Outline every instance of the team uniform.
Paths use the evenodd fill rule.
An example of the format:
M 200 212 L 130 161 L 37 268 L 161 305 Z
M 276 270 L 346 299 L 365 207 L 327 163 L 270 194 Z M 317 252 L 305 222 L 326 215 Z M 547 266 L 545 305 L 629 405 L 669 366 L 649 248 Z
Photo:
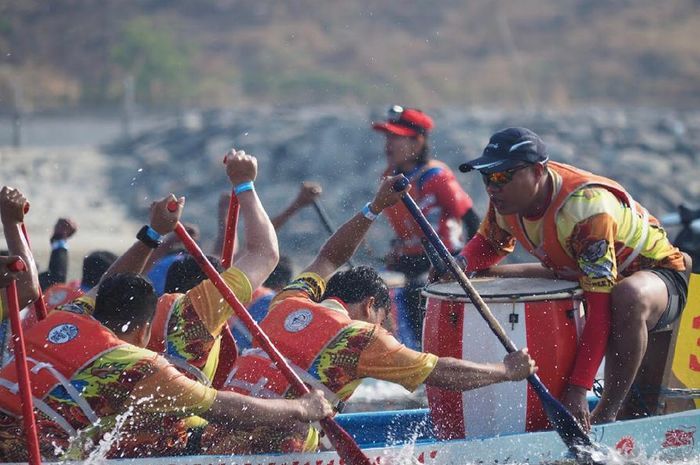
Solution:
M 363 379 L 367 377 L 395 382 L 412 391 L 422 384 L 432 371 L 438 359 L 435 355 L 413 351 L 404 346 L 380 326 L 350 319 L 343 303 L 336 299 L 321 300 L 325 290 L 325 281 L 314 273 L 304 273 L 297 278 L 273 299 L 268 316 L 261 323 L 261 327 L 306 383 L 323 391 L 331 403 L 347 399 Z M 290 385 L 256 343 L 253 349 L 243 352 L 222 388 L 257 397 L 278 397 L 291 396 Z M 288 451 L 315 450 L 317 438 L 306 430 L 279 437 L 275 449 Z M 251 434 L 241 433 L 235 453 L 255 453 L 254 441 L 247 440 Z M 266 431 L 257 431 L 255 436 L 270 437 Z
M 216 391 L 185 377 L 162 357 L 151 351 L 126 343 L 91 317 L 67 311 L 58 311 L 51 314 L 28 331 L 25 336 L 37 425 L 40 435 L 41 450 L 44 457 L 66 456 L 78 459 L 91 451 L 105 432 L 118 432 L 119 441 L 113 441 L 107 457 L 126 457 L 183 453 L 188 444 L 188 432 L 185 417 L 201 414 L 210 408 L 216 396 Z M 27 453 L 15 367 L 13 363 L 0 369 L 0 458 L 4 461 L 27 461 Z
M 590 389 L 603 356 L 610 324 L 609 295 L 616 283 L 640 270 L 648 270 L 656 273 L 669 287 L 670 305 L 657 327 L 662 327 L 674 321 L 684 304 L 687 293 L 687 279 L 683 274 L 685 267 L 682 253 L 671 244 L 666 234 L 657 221 L 618 184 L 611 180 L 564 164 L 548 162 L 548 171 L 554 185 L 551 202 L 540 218 L 528 218 L 517 215 L 502 215 L 491 205 L 478 233 L 465 247 L 461 254 L 467 258 L 467 272 L 488 268 L 513 251 L 517 241 L 546 267 L 552 269 L 560 278 L 578 281 L 584 291 L 588 306 L 587 322 L 580 344 L 573 372 L 568 383 Z

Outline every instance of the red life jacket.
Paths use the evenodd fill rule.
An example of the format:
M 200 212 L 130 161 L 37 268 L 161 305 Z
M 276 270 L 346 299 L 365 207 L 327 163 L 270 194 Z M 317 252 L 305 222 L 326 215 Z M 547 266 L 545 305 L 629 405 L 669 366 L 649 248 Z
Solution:
M 397 252 L 403 255 L 413 256 L 420 255 L 424 253 L 421 241 L 423 234 L 413 218 L 404 205 L 400 202 L 387 208 L 383 212 L 393 229 L 399 241 Z M 450 180 L 454 180 L 454 175 L 447 165 L 437 160 L 430 160 L 414 173 L 408 175 L 411 185 L 410 195 L 421 209 L 422 213 L 433 223 L 437 222 L 431 218 L 431 210 L 441 207 L 430 199 L 423 189 L 424 177 L 432 170 L 439 170 L 447 174 Z M 444 234 L 444 223 L 450 219 L 443 211 L 438 224 L 433 225 L 448 249 L 452 251 L 457 250 L 460 244 L 455 241 L 454 234 Z M 466 199 L 454 199 L 455 202 L 460 201 L 464 204 L 463 216 L 472 206 L 471 200 L 465 193 Z M 454 218 L 452 220 L 458 222 L 461 229 L 462 218 Z M 388 171 L 383 175 L 390 175 Z
M 553 198 L 542 217 L 543 232 L 541 244 L 537 247 L 531 242 L 526 233 L 521 216 L 517 214 L 505 215 L 504 218 L 517 241 L 531 254 L 538 258 L 544 266 L 553 270 L 562 278 L 575 280 L 583 276 L 575 259 L 561 245 L 558 238 L 556 217 L 558 213 L 565 203 L 573 193 L 587 186 L 602 187 L 614 194 L 624 204 L 635 209 L 639 223 L 639 227 L 643 228 L 638 248 L 633 251 L 622 264 L 618 263 L 618 272 L 622 272 L 640 253 L 646 237 L 650 223 L 658 224 L 657 220 L 649 215 L 645 208 L 635 201 L 620 184 L 610 179 L 564 164 L 549 161 L 548 168 L 560 176 L 562 181 L 560 190 L 553 194 Z
M 49 313 L 46 319 L 38 323 L 25 334 L 25 339 L 32 391 L 35 407 L 54 421 L 70 435 L 74 435 L 76 430 L 88 425 L 76 424 L 73 418 L 64 418 L 43 401 L 52 390 L 60 384 L 65 388 L 67 393 L 78 405 L 85 417 L 92 422 L 98 421 L 90 406 L 80 395 L 70 382 L 74 376 L 102 355 L 128 343 L 121 340 L 92 317 L 61 311 Z M 15 363 L 9 363 L 0 370 L 0 410 L 16 417 L 21 417 L 21 401 L 19 397 Z
M 348 315 L 340 311 L 329 308 L 304 298 L 292 297 L 280 301 L 260 324 L 261 328 L 290 363 L 292 367 L 303 380 L 314 387 L 324 390 L 328 399 L 332 401 L 335 395 L 316 378 L 308 373 L 327 345 L 344 329 L 353 322 Z M 222 388 L 257 397 L 279 397 L 284 395 L 290 386 L 282 373 L 260 348 L 253 348 L 240 355 L 236 364 L 229 374 Z
M 57 283 L 49 287 L 44 293 L 44 299 L 49 310 L 54 309 L 60 306 L 68 303 L 84 295 L 84 293 L 80 287 L 80 281 L 72 281 L 67 283 Z

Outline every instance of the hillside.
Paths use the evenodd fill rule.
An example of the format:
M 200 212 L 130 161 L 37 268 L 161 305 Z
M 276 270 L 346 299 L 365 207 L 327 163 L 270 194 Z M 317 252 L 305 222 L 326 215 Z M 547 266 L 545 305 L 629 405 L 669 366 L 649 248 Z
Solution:
M 125 77 L 134 76 L 136 101 L 140 105 L 217 107 L 279 103 L 350 103 L 362 105 L 398 101 L 420 106 L 457 105 L 497 105 L 504 108 L 566 107 L 584 103 L 696 107 L 700 101 L 700 49 L 694 43 L 700 24 L 700 4 L 697 0 L 637 1 L 569 0 L 475 0 L 411 1 L 231 0 L 143 0 L 138 2 L 73 0 L 0 1 L 0 107 L 7 112 L 16 98 L 28 110 L 69 105 L 108 105 L 120 102 Z

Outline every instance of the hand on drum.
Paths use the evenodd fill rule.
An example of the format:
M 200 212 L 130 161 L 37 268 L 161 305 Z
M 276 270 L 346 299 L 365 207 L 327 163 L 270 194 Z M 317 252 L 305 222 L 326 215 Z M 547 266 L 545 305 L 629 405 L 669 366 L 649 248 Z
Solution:
M 579 422 L 585 431 L 589 432 L 591 428 L 590 419 L 590 415 L 587 398 L 587 392 L 585 388 L 578 386 L 568 384 L 564 391 L 561 400 L 563 404 L 569 411 Z
M 451 282 L 455 280 L 451 273 L 448 269 L 441 273 L 433 266 L 430 267 L 428 278 L 428 282 L 431 283 L 439 282 L 443 283 L 447 282 Z M 466 270 L 467 264 L 466 258 L 461 255 L 458 255 L 454 257 L 458 265 L 462 270 Z
M 535 373 L 538 369 L 534 360 L 530 356 L 526 347 L 515 352 L 507 354 L 504 358 L 503 361 L 506 371 L 506 379 L 510 381 L 518 381 L 524 379 L 528 376 Z

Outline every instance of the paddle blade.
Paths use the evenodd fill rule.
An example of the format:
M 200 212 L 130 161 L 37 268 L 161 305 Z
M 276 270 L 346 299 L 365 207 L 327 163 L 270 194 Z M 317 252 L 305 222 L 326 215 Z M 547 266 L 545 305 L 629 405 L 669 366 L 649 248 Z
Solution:
M 353 438 L 334 420 L 330 418 L 325 418 L 320 421 L 321 426 L 336 450 L 339 456 L 343 458 L 348 465 L 372 465 L 372 463 L 355 442 Z
M 590 447 L 594 445 L 579 423 L 571 413 L 555 398 L 551 394 L 536 375 L 531 375 L 527 379 L 537 394 L 542 404 L 544 410 L 552 427 L 556 430 L 569 449 L 573 450 L 578 447 Z

